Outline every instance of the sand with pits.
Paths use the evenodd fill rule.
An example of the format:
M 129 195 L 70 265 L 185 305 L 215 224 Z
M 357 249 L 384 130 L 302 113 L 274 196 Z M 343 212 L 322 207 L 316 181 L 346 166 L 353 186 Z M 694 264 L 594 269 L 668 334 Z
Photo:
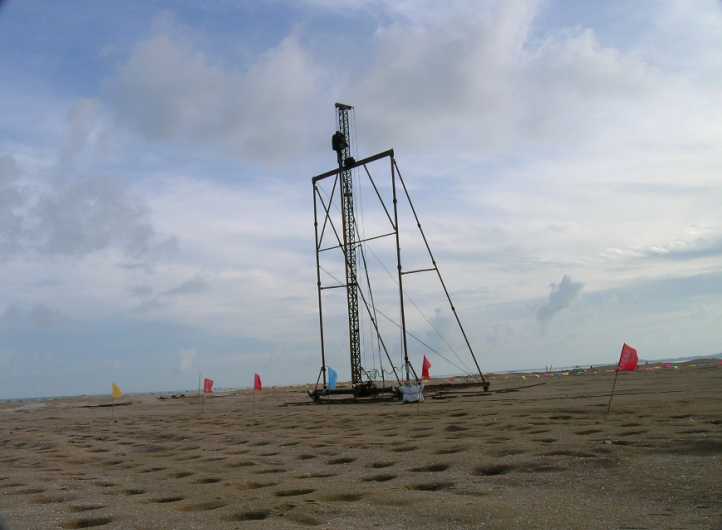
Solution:
M 132 404 L 113 409 L 91 406 L 110 402 L 102 399 L 0 404 L 0 511 L 9 529 L 251 529 L 255 528 L 514 529 L 722 529 L 722 365 L 709 359 L 672 368 L 620 373 L 610 414 L 606 413 L 614 373 L 499 379 L 492 380 L 492 390 L 527 386 L 518 391 L 481 396 L 459 395 L 442 400 L 429 398 L 420 406 L 378 401 L 354 405 L 312 405 L 300 389 L 274 389 L 256 393 L 254 414 L 251 391 L 206 399 L 202 417 L 196 399 L 124 398 Z

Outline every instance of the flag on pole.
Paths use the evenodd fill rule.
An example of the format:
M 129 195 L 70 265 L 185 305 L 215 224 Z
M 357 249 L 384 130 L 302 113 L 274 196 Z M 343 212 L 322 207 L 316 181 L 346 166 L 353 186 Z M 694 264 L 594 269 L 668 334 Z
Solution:
M 214 381 L 207 378 L 205 378 L 204 381 L 204 393 L 213 393 L 213 389 Z
M 112 397 L 115 398 L 122 398 L 123 394 L 120 388 L 114 383 L 112 383 Z
M 625 343 L 624 342 L 617 369 L 615 371 L 615 376 L 607 412 L 609 412 L 611 405 L 618 374 L 621 371 L 634 371 L 638 369 L 638 358 L 636 349 L 632 348 Z
M 638 359 L 637 350 L 629 346 L 625 343 L 623 346 L 619 361 L 618 366 L 615 372 L 626 371 L 634 371 L 638 369 Z
M 430 362 L 426 356 L 424 356 L 424 358 L 422 368 L 422 378 L 428 380 L 432 379 L 431 378 L 429 371 L 429 370 L 432 366 Z
M 262 384 L 261 377 L 257 374 L 255 374 L 254 379 L 254 390 L 258 390 L 261 391 L 262 389 Z
M 337 385 L 337 377 L 338 379 L 337 373 L 335 370 L 329 367 L 328 369 L 329 375 L 329 389 L 331 390 L 335 390 Z

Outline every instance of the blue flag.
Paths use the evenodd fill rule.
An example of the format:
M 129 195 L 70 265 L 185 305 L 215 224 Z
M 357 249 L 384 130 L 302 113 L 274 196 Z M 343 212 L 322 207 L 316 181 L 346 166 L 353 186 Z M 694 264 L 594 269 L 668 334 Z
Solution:
M 336 389 L 337 381 L 338 375 L 337 377 L 337 372 L 333 369 L 329 367 L 328 369 L 329 375 L 329 388 L 330 390 L 334 390 Z

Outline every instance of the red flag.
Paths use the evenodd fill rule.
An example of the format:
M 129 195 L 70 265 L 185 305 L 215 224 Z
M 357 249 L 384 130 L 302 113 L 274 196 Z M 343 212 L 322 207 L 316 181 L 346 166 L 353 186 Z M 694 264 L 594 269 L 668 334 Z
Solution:
M 429 370 L 432 366 L 430 362 L 425 355 L 424 358 L 422 368 L 422 378 L 429 380 L 432 379 L 430 375 Z
M 212 393 L 213 391 L 213 387 L 214 381 L 206 378 L 204 380 L 204 393 Z
M 625 344 L 623 346 L 618 366 L 615 372 L 626 371 L 634 371 L 638 369 L 638 361 L 637 350 Z
M 262 390 L 262 386 L 261 377 L 257 374 L 255 374 L 254 379 L 254 390 L 258 390 L 260 391 Z

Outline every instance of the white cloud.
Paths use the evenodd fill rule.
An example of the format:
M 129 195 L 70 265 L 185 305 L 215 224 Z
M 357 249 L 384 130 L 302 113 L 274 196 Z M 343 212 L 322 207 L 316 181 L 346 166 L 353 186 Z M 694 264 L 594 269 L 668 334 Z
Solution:
M 164 308 L 173 303 L 173 299 L 189 296 L 197 301 L 197 295 L 205 293 L 210 289 L 210 285 L 206 277 L 202 273 L 197 273 L 191 278 L 183 282 L 179 285 L 172 287 L 154 294 L 154 288 L 147 286 L 134 286 L 131 290 L 132 296 L 140 296 L 144 298 L 137 306 L 131 310 L 138 312 L 144 312 Z
M 281 152 L 285 158 L 296 156 L 307 146 L 307 135 L 302 132 L 313 119 L 313 113 L 320 110 L 314 103 L 317 94 L 326 81 L 324 71 L 315 65 L 313 59 L 292 34 L 250 63 L 229 67 L 201 49 L 190 33 L 167 22 L 159 25 L 151 38 L 138 44 L 115 78 L 107 81 L 107 88 L 119 123 L 153 142 L 177 141 L 186 148 L 211 147 L 238 158 L 274 163 Z
M 195 350 L 187 349 L 183 349 L 178 353 L 179 359 L 179 365 L 178 370 L 182 373 L 189 373 L 194 367 L 195 362 L 197 358 L 197 353 Z
M 54 189 L 40 197 L 34 212 L 32 235 L 37 242 L 37 248 L 42 254 L 55 255 L 81 256 L 115 246 L 127 254 L 131 260 L 160 251 L 173 249 L 176 240 L 172 237 L 158 237 L 149 221 L 147 208 L 142 199 L 134 196 L 123 179 L 111 177 L 79 177 L 59 182 Z
M 19 171 L 13 157 L 5 155 L 0 157 L 0 260 L 5 259 L 16 252 L 21 242 L 23 219 L 20 210 L 24 203 L 24 199 L 19 188 Z
M 648 97 L 656 82 L 638 53 L 600 45 L 592 29 L 572 30 L 550 35 L 541 40 L 536 37 L 534 23 L 540 9 L 539 2 L 514 1 L 488 4 L 493 7 L 452 9 L 444 16 L 426 18 L 411 24 L 401 22 L 380 28 L 375 37 L 377 46 L 373 66 L 360 84 L 350 90 L 364 110 L 359 119 L 365 130 L 370 131 L 376 145 L 393 144 L 398 147 L 455 151 L 465 155 L 473 151 L 475 157 L 511 153 L 523 146 L 526 151 L 550 145 L 559 140 L 566 141 L 570 149 L 581 140 L 591 140 L 600 134 L 595 128 L 601 118 Z
M 67 120 L 68 128 L 65 141 L 60 153 L 58 165 L 61 171 L 69 171 L 74 169 L 75 159 L 82 150 L 86 148 L 91 136 L 98 125 L 99 113 L 101 109 L 101 103 L 96 99 L 83 99 L 75 103 L 68 115 Z
M 65 319 L 63 314 L 59 311 L 50 308 L 41 303 L 36 303 L 28 308 L 26 304 L 15 301 L 7 306 L 0 319 L 0 324 L 4 327 L 19 330 L 32 330 L 55 327 L 63 323 Z
M 542 327 L 544 331 L 551 320 L 561 311 L 570 307 L 584 286 L 584 283 L 572 281 L 570 277 L 565 275 L 559 284 L 552 283 L 548 301 L 541 304 L 537 310 L 536 317 Z

